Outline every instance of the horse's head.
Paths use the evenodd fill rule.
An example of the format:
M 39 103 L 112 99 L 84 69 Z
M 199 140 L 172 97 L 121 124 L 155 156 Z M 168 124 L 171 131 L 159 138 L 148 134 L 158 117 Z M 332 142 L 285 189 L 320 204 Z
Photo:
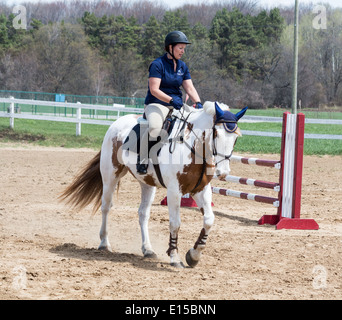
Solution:
M 235 114 L 229 111 L 229 107 L 223 104 L 219 104 L 215 102 L 216 103 L 205 103 L 204 107 L 205 111 L 213 116 L 214 123 L 213 128 L 213 154 L 215 158 L 215 174 L 219 177 L 228 175 L 230 171 L 229 162 L 235 144 L 238 136 L 242 136 L 239 128 L 237 124 L 238 120 L 244 115 L 247 110 L 247 107 Z

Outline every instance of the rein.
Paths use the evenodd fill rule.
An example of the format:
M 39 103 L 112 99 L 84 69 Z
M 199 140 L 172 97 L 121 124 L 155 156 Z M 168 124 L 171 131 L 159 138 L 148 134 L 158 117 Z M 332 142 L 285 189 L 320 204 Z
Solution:
M 170 144 L 169 149 L 170 154 L 172 154 L 175 149 L 175 143 L 173 149 L 172 146 L 174 142 L 175 141 L 179 141 L 183 143 L 184 141 L 183 136 L 180 135 L 183 130 L 188 122 L 189 121 L 187 121 L 190 116 L 192 112 L 190 112 L 186 118 L 183 116 L 183 112 L 181 115 L 181 118 L 179 118 L 175 116 L 175 118 L 181 121 L 184 121 L 180 129 L 180 122 L 179 124 L 174 138 L 169 139 Z M 190 130 L 195 134 L 196 138 L 198 138 L 192 129 Z

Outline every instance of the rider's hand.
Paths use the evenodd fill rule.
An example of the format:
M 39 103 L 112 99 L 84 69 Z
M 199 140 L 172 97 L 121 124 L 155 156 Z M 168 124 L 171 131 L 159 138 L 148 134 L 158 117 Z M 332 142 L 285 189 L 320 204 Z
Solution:
M 194 108 L 199 109 L 203 109 L 203 106 L 201 102 L 196 102 L 198 103 L 194 104 Z
M 175 109 L 180 110 L 182 107 L 183 106 L 183 102 L 181 98 L 179 97 L 174 97 L 170 102 L 170 103 Z

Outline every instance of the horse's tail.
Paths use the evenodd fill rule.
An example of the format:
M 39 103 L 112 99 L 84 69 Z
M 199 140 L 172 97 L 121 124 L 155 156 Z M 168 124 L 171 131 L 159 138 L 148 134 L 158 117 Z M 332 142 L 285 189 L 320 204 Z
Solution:
M 84 168 L 74 179 L 70 185 L 65 189 L 59 197 L 60 200 L 65 200 L 67 204 L 70 204 L 74 209 L 81 210 L 95 200 L 93 212 L 97 211 L 101 205 L 101 201 L 103 186 L 101 174 L 100 169 L 100 160 L 101 152 L 99 152 Z

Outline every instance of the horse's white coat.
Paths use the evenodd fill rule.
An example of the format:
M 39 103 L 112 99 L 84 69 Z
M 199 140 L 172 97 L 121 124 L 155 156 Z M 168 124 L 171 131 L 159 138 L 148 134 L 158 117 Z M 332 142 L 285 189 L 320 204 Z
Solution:
M 211 227 L 214 222 L 214 216 L 211 205 L 212 197 L 210 182 L 212 175 L 229 175 L 229 161 L 224 159 L 223 155 L 230 155 L 233 149 L 238 134 L 225 132 L 221 124 L 215 125 L 217 136 L 213 137 L 212 129 L 214 125 L 215 113 L 215 106 L 213 102 L 206 102 L 203 110 L 196 110 L 187 106 L 186 110 L 193 111 L 188 120 L 189 124 L 184 131 L 184 139 L 185 143 L 175 142 L 173 153 L 169 153 L 169 144 L 164 144 L 158 157 L 160 169 L 167 191 L 170 235 L 173 240 L 168 252 L 170 256 L 171 264 L 178 266 L 182 264 L 176 248 L 179 229 L 181 224 L 180 213 L 180 204 L 182 193 L 191 192 L 203 215 L 204 239 L 202 232 L 194 248 L 190 249 L 190 256 L 195 261 L 199 260 Z M 161 186 L 150 159 L 147 175 L 140 175 L 136 173 L 136 153 L 122 149 L 122 145 L 137 121 L 137 115 L 128 115 L 120 118 L 112 124 L 105 135 L 101 151 L 100 168 L 103 183 L 102 206 L 102 223 L 100 233 L 101 242 L 99 248 L 112 250 L 108 239 L 108 213 L 112 205 L 113 193 L 120 180 L 129 170 L 141 184 L 141 203 L 138 211 L 142 240 L 142 251 L 145 256 L 150 256 L 154 254 L 149 238 L 148 225 L 150 210 L 155 194 L 156 188 Z M 185 181 L 194 172 L 193 168 L 202 168 L 201 159 L 204 145 L 207 162 L 212 170 L 210 174 L 206 175 L 200 186 L 193 190 L 199 178 L 195 181 Z M 178 119 L 170 137 L 174 136 L 183 123 Z M 187 145 L 194 146 L 195 150 L 202 150 L 194 156 Z M 214 158 L 212 154 L 213 149 L 214 142 L 219 155 Z M 191 190 L 185 190 L 187 183 L 192 183 Z M 220 105 L 222 110 L 228 110 L 228 106 Z M 181 117 L 181 112 L 174 112 L 176 116 Z M 182 116 L 186 117 L 188 112 L 184 110 Z M 194 167 L 194 160 L 201 165 Z

